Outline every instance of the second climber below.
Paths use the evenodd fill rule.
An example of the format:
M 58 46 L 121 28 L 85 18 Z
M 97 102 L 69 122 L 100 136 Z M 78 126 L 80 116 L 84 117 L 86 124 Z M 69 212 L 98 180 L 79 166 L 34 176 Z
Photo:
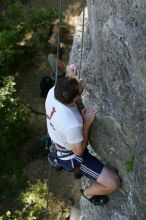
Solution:
M 74 77 L 65 76 L 65 77 L 58 79 L 55 87 L 52 88 L 48 93 L 45 105 L 46 109 L 46 114 L 50 117 L 47 117 L 47 127 L 49 135 L 55 146 L 57 150 L 58 163 L 67 171 L 71 171 L 73 172 L 76 168 L 80 168 L 80 173 L 90 179 L 94 180 L 93 184 L 85 189 L 81 189 L 81 194 L 92 203 L 95 205 L 99 205 L 101 206 L 107 203 L 109 199 L 107 196 L 118 189 L 120 184 L 120 179 L 117 174 L 116 174 L 106 167 L 95 157 L 90 154 L 87 148 L 88 144 L 88 139 L 90 128 L 95 118 L 96 112 L 95 108 L 91 107 L 85 108 L 80 112 L 76 104 L 82 93 L 83 89 L 82 83 Z

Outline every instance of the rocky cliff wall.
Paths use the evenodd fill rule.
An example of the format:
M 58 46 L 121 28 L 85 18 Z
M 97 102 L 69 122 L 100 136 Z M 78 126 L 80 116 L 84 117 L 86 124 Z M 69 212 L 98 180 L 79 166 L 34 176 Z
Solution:
M 138 0 L 88 0 L 87 5 L 85 19 L 84 45 L 81 75 L 86 84 L 86 91 L 84 95 L 84 100 L 89 104 L 96 106 L 97 110 L 97 118 L 91 130 L 90 139 L 91 144 L 97 155 L 108 166 L 114 167 L 118 170 L 123 182 L 123 184 L 119 191 L 111 195 L 109 204 L 103 207 L 95 207 L 89 203 L 86 199 L 82 198 L 81 203 L 82 212 L 85 220 L 146 220 L 146 86 L 145 59 L 146 55 L 145 52 L 146 45 L 145 36 L 146 24 L 145 20 L 146 10 L 146 1 Z M 72 51 L 70 58 L 70 63 L 76 63 L 79 68 L 80 64 L 81 41 L 82 19 L 82 14 L 76 31 Z M 85 177 L 82 182 L 84 187 L 90 183 Z

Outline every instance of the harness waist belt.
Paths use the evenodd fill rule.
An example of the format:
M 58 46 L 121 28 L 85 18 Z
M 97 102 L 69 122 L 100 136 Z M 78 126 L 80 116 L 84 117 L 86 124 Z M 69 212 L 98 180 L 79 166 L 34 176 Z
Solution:
M 57 151 L 57 155 L 60 160 L 70 160 L 74 158 L 75 156 L 76 155 L 72 152 L 73 153 L 64 153 Z
M 57 155 L 60 160 L 69 160 L 74 158 L 75 156 L 75 154 L 70 150 L 68 150 L 65 148 L 56 143 L 55 142 L 55 147 L 57 150 Z
M 73 151 L 69 150 L 68 150 L 65 148 L 56 143 L 55 142 L 55 147 L 57 150 L 57 151 L 61 152 L 70 153 Z

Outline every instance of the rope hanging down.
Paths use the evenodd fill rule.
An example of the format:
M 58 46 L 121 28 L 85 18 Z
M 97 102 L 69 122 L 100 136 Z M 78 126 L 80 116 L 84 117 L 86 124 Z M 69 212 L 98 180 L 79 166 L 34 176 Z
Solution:
M 56 68 L 55 79 L 55 86 L 57 82 L 58 70 L 58 65 L 57 65 L 59 58 L 60 42 L 60 34 L 61 30 L 62 18 L 62 0 L 60 0 L 59 13 L 59 26 L 58 37 L 57 52 Z M 83 13 L 83 17 L 82 32 L 81 50 L 80 68 L 79 71 L 79 77 L 80 79 L 80 75 L 82 64 L 83 48 L 84 34 L 84 28 L 85 12 L 85 8 L 84 6 Z M 51 168 L 49 164 L 48 177 L 48 182 L 47 186 L 48 184 L 47 197 L 47 203 L 46 205 L 45 220 L 49 219 L 48 218 L 48 199 L 50 188 L 51 171 Z
M 81 56 L 80 61 L 79 74 L 79 79 L 80 79 L 82 64 L 83 51 L 84 37 L 84 30 L 85 16 L 85 6 L 83 9 L 83 15 L 82 22 L 83 20 L 82 25 L 82 35 L 81 48 Z
M 50 185 L 51 173 L 51 168 L 49 163 L 48 171 L 48 175 L 47 188 L 47 194 L 46 198 L 47 196 L 46 207 L 45 216 L 45 220 L 48 220 L 48 213 L 49 201 L 48 203 L 49 195 L 50 187 L 51 183 Z
M 55 86 L 57 82 L 58 70 L 58 61 L 59 57 L 60 41 L 60 34 L 61 30 L 62 16 L 62 0 L 60 0 L 59 13 L 59 26 L 58 37 L 57 52 L 56 68 L 55 79 Z M 47 192 L 47 201 L 46 205 L 45 220 L 49 219 L 48 218 L 48 199 L 49 193 L 51 186 L 50 182 L 51 178 L 51 168 L 49 163 L 48 174 L 48 176 L 47 189 L 48 187 Z M 46 116 L 47 118 L 47 115 Z M 48 133 L 47 134 L 48 136 Z
M 57 65 L 59 57 L 60 43 L 60 34 L 61 30 L 62 18 L 62 0 L 60 0 L 59 13 L 59 24 L 58 37 L 57 52 L 56 68 L 55 79 L 55 86 L 57 82 L 58 70 L 58 63 Z

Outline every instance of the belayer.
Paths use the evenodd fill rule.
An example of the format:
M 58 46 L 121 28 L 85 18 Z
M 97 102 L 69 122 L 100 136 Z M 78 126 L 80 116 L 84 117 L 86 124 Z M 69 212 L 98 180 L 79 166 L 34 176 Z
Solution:
M 84 189 L 81 189 L 81 194 L 92 203 L 95 205 L 99 205 L 101 206 L 107 203 L 109 199 L 108 195 L 119 188 L 120 182 L 120 178 L 113 172 L 102 164 L 97 158 L 90 154 L 87 148 L 88 142 L 89 131 L 92 124 L 95 118 L 96 112 L 95 108 L 91 107 L 87 107 L 80 111 L 79 110 L 76 103 L 80 98 L 83 91 L 83 84 L 74 77 L 65 76 L 57 80 L 56 86 L 50 89 L 47 96 L 45 104 L 46 112 L 47 116 L 47 125 L 48 133 L 57 150 L 57 163 L 67 171 L 75 172 L 74 171 L 79 169 L 80 174 L 85 176 L 95 181 L 92 185 Z

